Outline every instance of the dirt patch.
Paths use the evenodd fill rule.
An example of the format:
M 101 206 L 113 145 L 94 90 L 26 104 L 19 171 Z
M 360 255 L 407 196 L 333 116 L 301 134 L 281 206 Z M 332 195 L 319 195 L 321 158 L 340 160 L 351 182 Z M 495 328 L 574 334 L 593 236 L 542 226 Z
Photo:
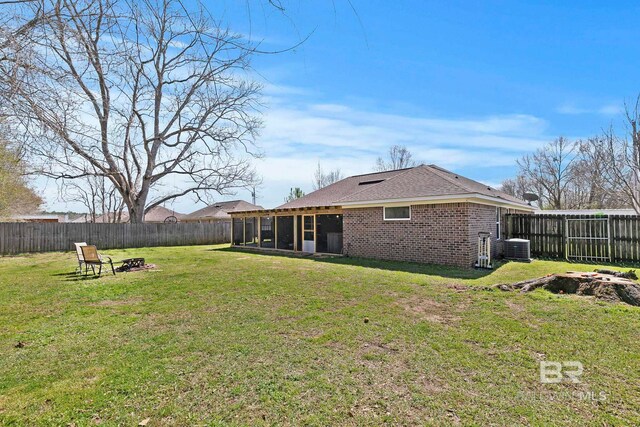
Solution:
M 424 320 L 435 323 L 440 323 L 442 324 L 460 320 L 461 318 L 451 313 L 450 306 L 438 302 L 430 299 L 423 298 L 416 296 L 412 296 L 398 299 L 395 304 L 401 307 L 407 312 L 417 319 Z
M 121 273 L 135 272 L 144 271 L 150 271 L 154 270 L 156 271 L 160 271 L 155 264 L 143 264 L 145 265 L 128 266 L 124 265 L 116 268 L 116 272 Z
M 470 288 L 471 287 L 464 285 L 454 284 L 452 285 L 448 285 L 447 287 L 457 292 L 465 292 L 469 290 Z
M 525 309 L 523 305 L 514 302 L 509 300 L 505 300 L 505 303 L 508 308 L 515 313 L 521 313 L 526 310 Z
M 349 409 L 348 416 L 367 419 L 378 419 L 383 416 L 392 419 L 397 416 L 401 416 L 405 421 L 405 425 L 420 425 L 424 420 L 420 418 L 420 409 L 416 404 L 415 396 L 420 395 L 432 395 L 446 391 L 445 386 L 441 385 L 437 379 L 425 375 L 415 376 L 411 374 L 417 370 L 411 361 L 407 349 L 393 343 L 366 342 L 361 345 L 358 354 L 362 368 L 353 372 L 353 378 L 359 390 L 358 397 Z
M 425 376 L 420 376 L 416 381 L 416 385 L 426 393 L 429 394 L 435 394 L 443 392 L 447 390 L 447 386 L 432 378 Z

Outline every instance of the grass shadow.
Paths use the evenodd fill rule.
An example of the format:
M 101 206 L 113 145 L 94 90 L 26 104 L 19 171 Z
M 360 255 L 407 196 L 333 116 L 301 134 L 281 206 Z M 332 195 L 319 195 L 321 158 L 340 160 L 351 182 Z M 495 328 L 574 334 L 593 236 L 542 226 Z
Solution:
M 56 277 L 69 277 L 79 275 L 75 272 L 65 272 L 61 273 L 57 273 L 51 275 L 53 276 Z
M 64 282 L 74 282 L 90 280 L 94 280 L 107 275 L 104 273 L 100 276 L 90 273 L 85 275 L 84 271 L 81 275 L 74 271 L 75 272 L 65 272 L 52 274 L 52 276 L 57 277 L 63 278 Z M 113 275 L 109 270 L 109 276 Z
M 93 275 L 87 275 L 89 276 L 81 275 L 74 275 L 74 277 L 69 277 L 63 280 L 66 282 L 74 282 L 89 281 L 98 279 L 102 277 L 103 276 Z
M 267 251 L 256 249 L 228 247 L 222 248 L 214 248 L 208 250 L 215 251 L 256 254 L 262 256 L 282 257 L 291 258 L 302 258 L 325 263 L 340 265 L 345 265 L 376 269 L 411 273 L 437 276 L 456 279 L 475 279 L 484 277 L 493 273 L 505 263 L 499 261 L 493 269 L 484 269 L 464 268 L 433 264 L 425 264 L 412 262 L 390 261 L 335 255 L 323 254 L 321 255 L 282 251 Z

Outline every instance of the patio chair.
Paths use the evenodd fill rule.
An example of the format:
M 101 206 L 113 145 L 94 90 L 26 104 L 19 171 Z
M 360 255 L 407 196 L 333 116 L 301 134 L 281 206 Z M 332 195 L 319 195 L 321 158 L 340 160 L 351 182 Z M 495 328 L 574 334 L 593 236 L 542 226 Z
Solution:
M 78 266 L 76 269 L 76 273 L 81 273 L 84 262 L 84 258 L 81 247 L 83 246 L 87 246 L 87 242 L 76 242 L 78 243 L 74 243 L 78 260 Z
M 98 276 L 102 275 L 101 274 L 103 265 L 110 265 L 113 275 L 116 275 L 112 260 L 110 257 L 106 257 L 102 258 L 98 252 L 96 246 L 92 245 L 80 246 L 82 251 L 85 267 L 85 275 L 88 275 L 88 270 L 89 266 L 91 267 L 94 275 L 95 275 L 95 266 L 99 266 Z

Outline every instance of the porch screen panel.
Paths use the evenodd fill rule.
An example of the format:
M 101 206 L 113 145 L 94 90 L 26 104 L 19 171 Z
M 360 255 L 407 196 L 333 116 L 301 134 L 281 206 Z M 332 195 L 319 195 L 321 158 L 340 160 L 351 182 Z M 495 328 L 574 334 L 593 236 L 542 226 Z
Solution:
M 338 214 L 331 215 L 316 215 L 316 248 L 317 252 L 342 254 L 343 239 L 342 241 L 343 225 L 343 216 Z
M 242 245 L 244 242 L 244 218 L 232 218 L 232 225 L 233 233 L 232 231 L 233 241 L 233 245 Z
M 274 221 L 274 217 L 268 216 L 264 216 L 260 218 L 260 246 L 266 248 L 275 248 L 275 238 Z
M 277 248 L 280 249 L 293 250 L 294 240 L 294 216 L 280 216 L 276 218 L 277 224 L 277 241 L 278 243 Z
M 249 217 L 245 219 L 245 246 L 257 246 L 258 240 L 258 217 Z

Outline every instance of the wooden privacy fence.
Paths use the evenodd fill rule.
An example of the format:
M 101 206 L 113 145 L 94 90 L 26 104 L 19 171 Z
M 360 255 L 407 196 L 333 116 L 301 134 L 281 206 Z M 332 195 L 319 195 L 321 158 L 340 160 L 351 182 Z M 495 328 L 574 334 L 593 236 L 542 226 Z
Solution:
M 62 223 L 0 223 L 0 255 L 8 255 L 21 253 L 59 251 L 68 251 L 74 249 L 73 242 L 85 242 L 95 245 L 100 249 L 130 248 L 152 246 L 169 246 L 214 244 L 230 242 L 231 232 L 230 222 L 220 222 L 216 223 L 188 223 L 166 224 L 162 223 L 124 224 Z
M 608 215 L 552 215 L 508 214 L 505 218 L 506 226 L 504 234 L 505 238 L 520 238 L 530 240 L 531 256 L 591 261 L 609 261 L 614 262 L 625 261 L 640 262 L 640 216 Z

